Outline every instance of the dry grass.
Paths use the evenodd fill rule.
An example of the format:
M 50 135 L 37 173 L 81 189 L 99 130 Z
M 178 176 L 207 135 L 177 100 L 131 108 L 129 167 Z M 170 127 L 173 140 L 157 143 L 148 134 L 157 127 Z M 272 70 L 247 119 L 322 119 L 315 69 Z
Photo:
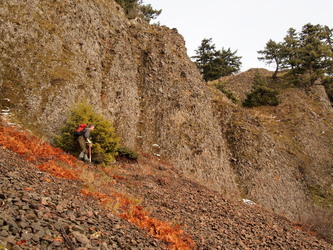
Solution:
M 332 207 L 328 208 L 324 208 L 320 207 L 322 208 L 317 208 L 317 209 L 314 214 L 310 216 L 305 220 L 306 230 L 307 231 L 312 232 L 316 232 L 317 236 L 321 237 L 327 241 L 333 244 L 333 212 Z

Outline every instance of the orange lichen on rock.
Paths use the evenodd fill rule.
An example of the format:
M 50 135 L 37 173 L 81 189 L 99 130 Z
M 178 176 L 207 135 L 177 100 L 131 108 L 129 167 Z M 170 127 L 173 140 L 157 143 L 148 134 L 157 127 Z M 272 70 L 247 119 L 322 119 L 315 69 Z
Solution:
M 78 162 L 74 157 L 67 154 L 61 150 L 53 147 L 48 143 L 36 137 L 25 131 L 21 131 L 16 128 L 8 126 L 0 126 L 0 145 L 9 149 L 19 154 L 34 165 L 41 170 L 49 172 L 54 176 L 67 179 L 78 179 L 82 171 L 81 167 L 85 168 L 85 164 L 80 164 L 80 168 L 78 168 Z M 92 192 L 83 188 L 80 193 L 86 196 L 91 196 L 99 200 L 106 208 L 110 208 L 110 204 L 115 204 L 114 207 L 120 217 L 134 224 L 140 228 L 144 229 L 152 236 L 167 243 L 171 249 L 194 249 L 194 241 L 188 236 L 184 232 L 179 225 L 172 225 L 171 223 L 162 221 L 149 215 L 141 206 L 136 205 L 134 201 L 129 198 L 125 195 L 106 189 L 106 193 L 96 192 Z M 113 174 L 113 178 L 120 180 L 125 180 L 126 178 Z M 98 179 L 98 177 L 94 172 L 94 179 Z M 83 177 L 82 182 L 86 181 Z
M 92 192 L 88 190 L 84 189 L 79 193 L 91 196 L 99 199 L 102 204 L 107 204 L 116 201 L 120 202 L 119 213 L 120 211 L 119 217 L 120 217 L 136 225 L 140 228 L 144 228 L 148 233 L 154 237 L 167 243 L 171 249 L 193 249 L 195 245 L 193 240 L 188 236 L 184 232 L 179 225 L 173 225 L 169 222 L 165 222 L 151 216 L 142 207 L 137 205 L 126 196 L 118 193 L 113 192 L 110 196 L 99 192 Z
M 78 179 L 78 171 L 80 171 L 77 167 L 77 160 L 72 156 L 67 154 L 61 150 L 53 147 L 48 143 L 32 135 L 26 131 L 21 131 L 14 127 L 9 126 L 0 127 L 0 145 L 1 145 L 17 153 L 22 156 L 28 161 L 34 164 L 38 168 L 44 171 L 50 172 L 57 177 L 69 179 Z M 66 169 L 60 165 L 65 165 L 68 167 L 76 168 L 74 172 L 71 168 Z

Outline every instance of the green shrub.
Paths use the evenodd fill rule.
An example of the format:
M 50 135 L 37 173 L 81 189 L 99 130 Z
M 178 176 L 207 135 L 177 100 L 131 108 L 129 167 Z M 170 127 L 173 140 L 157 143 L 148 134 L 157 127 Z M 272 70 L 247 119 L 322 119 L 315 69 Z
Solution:
M 256 89 L 262 87 L 268 87 L 268 83 L 265 77 L 261 75 L 259 71 L 257 69 L 253 78 L 253 88 Z
M 313 184 L 307 184 L 307 188 L 309 193 L 309 195 L 314 204 L 325 207 L 326 206 L 332 206 L 333 204 L 333 192 L 331 191 L 327 188 L 325 188 L 319 185 Z
M 333 76 L 326 76 L 323 80 L 323 85 L 324 85 L 329 98 L 331 101 L 332 103 L 333 101 Z
M 83 123 L 90 124 L 94 124 L 95 128 L 91 134 L 93 144 L 92 153 L 92 161 L 99 164 L 104 163 L 108 164 L 114 160 L 117 153 L 120 138 L 116 134 L 112 124 L 101 115 L 94 113 L 92 107 L 87 104 L 81 103 L 72 109 L 70 113 L 66 122 L 61 131 L 61 135 L 55 137 L 55 142 L 56 146 L 61 148 L 65 151 L 69 153 L 74 155 L 78 155 L 80 151 L 80 147 L 78 145 L 77 139 L 73 136 L 73 132 L 77 129 L 78 125 Z
M 248 107 L 255 107 L 267 105 L 272 106 L 276 106 L 280 104 L 280 100 L 278 97 L 279 92 L 270 88 L 262 86 L 255 89 L 250 93 L 249 94 L 248 93 L 246 98 L 243 102 L 243 106 Z
M 139 158 L 139 154 L 131 149 L 127 147 L 119 147 L 117 151 L 118 153 L 118 155 L 126 157 L 133 160 L 137 160 Z
M 144 4 L 142 0 L 116 0 L 116 1 L 125 11 L 129 19 L 133 19 L 137 17 L 141 17 L 141 18 L 149 23 L 151 20 L 155 19 L 161 14 L 162 10 L 157 10 L 152 8 L 151 4 Z
M 215 82 L 215 87 L 227 96 L 227 98 L 231 100 L 234 103 L 238 103 L 239 101 L 234 95 L 232 92 L 226 89 L 225 88 L 225 83 L 219 80 L 219 82 L 218 80 L 216 84 Z

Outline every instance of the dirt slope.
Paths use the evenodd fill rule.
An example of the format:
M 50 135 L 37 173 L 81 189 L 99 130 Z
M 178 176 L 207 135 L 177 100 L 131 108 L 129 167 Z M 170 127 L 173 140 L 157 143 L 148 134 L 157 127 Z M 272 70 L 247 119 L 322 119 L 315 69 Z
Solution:
M 90 193 L 105 190 L 108 186 L 140 204 L 141 209 L 150 211 L 149 216 L 163 222 L 175 224 L 174 228 L 181 228 L 184 242 L 194 241 L 194 245 L 183 246 L 177 249 L 245 249 L 260 248 L 331 249 L 333 246 L 305 232 L 285 218 L 268 212 L 257 206 L 224 199 L 220 194 L 185 178 L 170 164 L 148 154 L 143 154 L 138 163 L 119 160 L 108 172 L 95 166 L 83 167 L 85 179 L 77 180 L 59 179 L 46 172 L 42 171 L 19 155 L 6 148 L 10 146 L 2 143 L 0 150 L 0 245 L 5 246 L 16 246 L 16 249 L 30 249 L 34 246 L 43 249 L 90 247 L 97 249 L 155 249 L 173 247 L 164 240 L 160 241 L 149 236 L 155 233 L 147 229 L 140 229 L 134 225 L 136 222 L 117 212 L 117 206 L 101 202 L 101 198 L 96 199 L 81 191 L 90 184 Z M 110 177 L 108 182 L 101 185 L 101 179 L 93 177 L 104 171 Z M 78 177 L 83 169 L 75 169 Z M 68 166 L 62 165 L 64 171 L 69 171 Z M 60 162 L 62 158 L 52 159 Z M 155 226 L 154 232 L 160 229 Z M 25 138 L 22 134 L 18 138 Z

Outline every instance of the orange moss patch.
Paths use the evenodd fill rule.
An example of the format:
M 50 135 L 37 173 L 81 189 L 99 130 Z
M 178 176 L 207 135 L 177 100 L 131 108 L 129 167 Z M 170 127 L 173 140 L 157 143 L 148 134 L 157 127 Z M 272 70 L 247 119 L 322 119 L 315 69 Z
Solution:
M 300 231 L 302 231 L 308 233 L 308 234 L 313 236 L 318 237 L 318 234 L 316 232 L 312 231 L 308 228 L 308 226 L 300 224 L 301 223 L 293 223 L 292 226 L 296 229 Z
M 71 171 L 66 170 L 61 167 L 58 166 L 55 162 L 51 160 L 52 161 L 44 162 L 42 164 L 35 166 L 41 170 L 49 172 L 53 175 L 61 178 L 70 179 L 78 179 L 78 177 Z
M 67 179 L 79 179 L 83 182 L 89 180 L 84 178 L 80 179 L 79 177 L 82 173 L 83 168 L 88 168 L 85 164 L 81 163 L 75 158 L 67 154 L 61 150 L 53 147 L 48 143 L 36 137 L 25 131 L 21 131 L 13 127 L 4 127 L 0 126 L 0 145 L 17 153 L 33 164 L 41 170 L 49 172 L 54 176 Z M 186 235 L 179 225 L 172 225 L 171 223 L 162 221 L 150 216 L 142 207 L 136 205 L 134 202 L 124 195 L 114 192 L 110 189 L 105 189 L 108 194 L 97 192 L 91 192 L 87 190 L 81 190 L 81 194 L 94 197 L 100 200 L 101 204 L 107 206 L 113 203 L 120 204 L 117 208 L 120 217 L 148 231 L 152 236 L 169 244 L 171 249 L 193 249 L 195 245 L 192 239 Z M 93 173 L 92 180 L 102 179 L 98 173 Z M 118 180 L 126 180 L 126 178 L 113 174 L 113 178 Z M 105 173 L 110 174 L 107 169 L 102 169 Z M 16 244 L 24 244 L 23 241 Z
M 188 236 L 184 232 L 179 225 L 172 225 L 171 223 L 162 221 L 150 216 L 149 216 L 148 212 L 144 211 L 142 207 L 135 204 L 125 196 L 121 194 L 114 192 L 111 196 L 98 192 L 92 192 L 85 189 L 80 192 L 82 194 L 91 196 L 99 199 L 102 204 L 106 204 L 114 202 L 116 200 L 121 204 L 119 217 L 120 217 L 138 226 L 139 228 L 147 230 L 152 236 L 167 243 L 171 249 L 193 249 L 195 245 L 193 240 Z
M 53 175 L 60 178 L 73 179 L 78 179 L 77 175 L 79 171 L 77 164 L 77 160 L 72 156 L 67 154 L 61 150 L 53 147 L 48 143 L 32 135 L 25 131 L 21 131 L 16 128 L 7 126 L 9 127 L 0 127 L 0 145 L 1 145 L 17 153 L 23 157 L 28 161 L 32 163 L 38 168 L 44 171 L 48 171 Z M 75 168 L 75 172 L 69 169 L 65 169 L 60 165 L 65 165 L 70 167 Z

